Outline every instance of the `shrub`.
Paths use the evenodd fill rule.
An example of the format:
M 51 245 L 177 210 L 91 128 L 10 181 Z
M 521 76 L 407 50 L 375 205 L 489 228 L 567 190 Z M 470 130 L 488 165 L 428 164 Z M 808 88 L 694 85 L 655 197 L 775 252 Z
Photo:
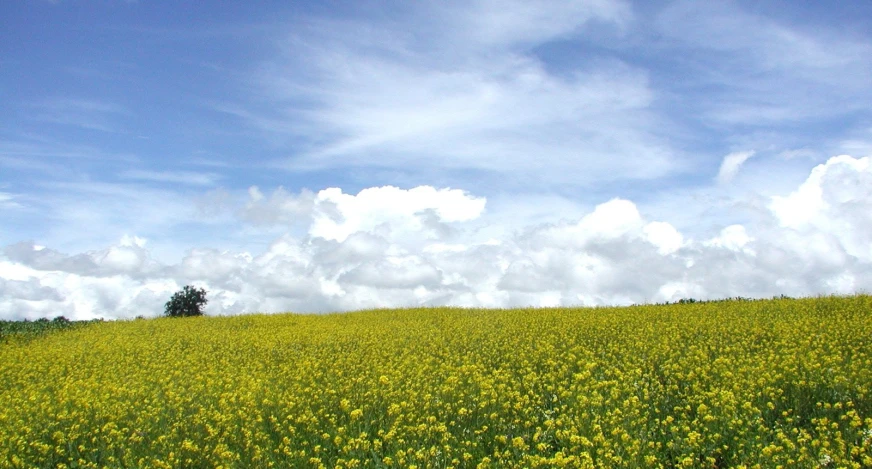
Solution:
M 202 307 L 209 301 L 206 298 L 206 292 L 203 288 L 198 289 L 190 286 L 185 286 L 183 290 L 176 292 L 169 301 L 165 304 L 165 316 L 172 317 L 176 317 L 199 316 L 203 315 Z

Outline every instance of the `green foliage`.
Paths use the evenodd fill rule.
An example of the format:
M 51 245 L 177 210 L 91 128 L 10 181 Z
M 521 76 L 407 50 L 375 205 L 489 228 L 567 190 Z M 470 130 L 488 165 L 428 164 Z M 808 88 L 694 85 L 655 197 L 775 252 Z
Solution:
M 183 290 L 176 292 L 172 297 L 165 305 L 165 316 L 170 317 L 178 317 L 199 316 L 203 315 L 202 307 L 206 305 L 208 301 L 206 298 L 206 292 L 203 288 L 198 289 L 190 286 L 185 286 Z
M 730 297 L 721 299 L 699 300 L 692 298 L 683 298 L 673 302 L 668 301 L 661 303 L 656 303 L 659 305 L 682 304 L 694 304 L 734 302 L 739 302 L 766 301 L 768 300 L 762 298 L 758 299 L 749 298 L 738 296 L 734 297 Z M 773 296 L 772 300 L 789 300 L 794 298 L 782 294 L 779 296 Z
M 28 320 L 18 321 L 10 321 L 0 320 L 0 339 L 13 336 L 22 337 L 34 337 L 43 335 L 50 332 L 74 328 L 80 326 L 102 321 L 100 319 L 88 321 L 71 321 L 63 316 L 58 316 L 51 320 L 43 318 L 33 321 Z

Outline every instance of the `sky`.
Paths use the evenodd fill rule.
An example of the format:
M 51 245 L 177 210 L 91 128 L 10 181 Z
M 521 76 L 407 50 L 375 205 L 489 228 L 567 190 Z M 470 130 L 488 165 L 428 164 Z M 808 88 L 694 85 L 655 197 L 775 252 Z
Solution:
M 209 315 L 286 312 L 319 313 L 382 307 L 438 306 L 493 307 L 625 305 L 694 299 L 869 293 L 872 284 L 872 2 L 539 0 L 253 2 L 78 0 L 0 1 L 0 319 L 159 317 L 168 298 L 187 284 L 207 289 Z

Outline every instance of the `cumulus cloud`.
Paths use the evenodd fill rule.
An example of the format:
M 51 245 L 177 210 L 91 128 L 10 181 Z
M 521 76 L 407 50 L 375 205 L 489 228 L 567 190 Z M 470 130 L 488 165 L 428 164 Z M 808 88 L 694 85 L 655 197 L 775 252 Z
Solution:
M 865 157 L 857 159 L 847 155 L 841 155 L 830 159 L 825 163 L 815 167 L 806 181 L 798 188 L 787 196 L 773 196 L 770 206 L 780 225 L 797 233 L 825 233 L 833 237 L 846 253 L 865 262 L 872 262 L 872 163 L 872 157 Z
M 704 246 L 727 249 L 736 252 L 740 252 L 744 251 L 752 255 L 754 251 L 745 251 L 753 239 L 749 237 L 744 226 L 740 225 L 731 225 L 721 230 L 719 235 L 703 242 Z
M 428 305 L 485 306 L 489 307 L 624 304 L 695 298 L 850 293 L 872 287 L 872 205 L 872 166 L 869 158 L 835 157 L 813 169 L 804 183 L 790 193 L 772 197 L 762 209 L 769 216 L 754 224 L 735 224 L 719 228 L 713 237 L 695 239 L 687 237 L 666 220 L 649 220 L 630 199 L 608 199 L 576 219 L 533 225 L 496 239 L 477 239 L 476 226 L 487 221 L 486 199 L 458 189 L 373 187 L 351 195 L 335 189 L 293 194 L 281 189 L 268 196 L 253 188 L 237 216 L 252 223 L 281 222 L 292 215 L 307 226 L 306 233 L 281 235 L 260 252 L 194 248 L 175 263 L 163 264 L 151 258 L 146 240 L 128 235 L 107 248 L 70 255 L 28 242 L 5 246 L 0 257 L 0 317 L 20 319 L 63 314 L 78 319 L 96 317 L 119 318 L 160 314 L 167 297 L 187 283 L 203 287 L 210 292 L 207 314 L 235 314 L 258 311 L 322 312 L 377 307 Z
M 444 223 L 468 221 L 478 218 L 484 210 L 486 199 L 468 195 L 464 191 L 455 189 L 437 189 L 427 186 L 404 190 L 390 186 L 366 189 L 355 195 L 343 194 L 340 189 L 327 189 L 319 192 L 316 202 L 318 209 L 309 232 L 314 237 L 343 241 L 352 233 L 360 231 L 369 232 L 390 232 L 395 235 L 399 232 L 413 233 L 438 238 Z
M 101 250 L 97 250 L 71 256 L 27 242 L 17 243 L 4 248 L 3 253 L 8 260 L 22 264 L 41 271 L 58 271 L 94 277 L 105 277 L 117 275 L 126 275 L 140 278 L 158 272 L 161 268 L 157 262 L 152 260 L 150 254 L 145 248 L 145 240 L 137 237 L 124 236 L 117 244 Z
M 257 225 L 292 225 L 298 223 L 302 220 L 305 224 L 311 215 L 315 205 L 315 194 L 308 190 L 304 190 L 299 194 L 291 194 L 282 187 L 277 188 L 269 197 L 265 196 L 257 186 L 251 186 L 248 190 L 249 200 L 241 211 L 241 219 Z
M 68 262 L 55 265 L 66 269 L 47 268 L 37 262 L 35 267 L 9 259 L 7 250 L 0 259 L 0 290 L 3 294 L 0 303 L 0 318 L 13 320 L 51 318 L 62 315 L 69 319 L 82 320 L 97 318 L 132 318 L 138 315 L 153 315 L 158 311 L 162 312 L 164 304 L 177 287 L 176 281 L 166 278 L 148 278 L 136 275 L 100 275 L 79 269 L 82 256 L 67 257 L 56 252 L 54 256 L 56 261 L 65 258 Z M 32 251 L 39 251 L 37 246 Z M 19 245 L 18 251 L 23 251 Z

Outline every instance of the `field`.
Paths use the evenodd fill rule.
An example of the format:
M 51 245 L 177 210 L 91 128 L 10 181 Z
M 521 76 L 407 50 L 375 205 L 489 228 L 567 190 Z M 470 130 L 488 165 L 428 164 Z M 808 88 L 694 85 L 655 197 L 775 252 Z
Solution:
M 467 467 L 872 467 L 872 295 L 792 300 L 738 301 L 609 308 L 487 310 L 442 308 L 375 311 L 319 316 L 285 314 L 103 322 L 24 339 L 9 336 L 0 346 L 0 467 Z

